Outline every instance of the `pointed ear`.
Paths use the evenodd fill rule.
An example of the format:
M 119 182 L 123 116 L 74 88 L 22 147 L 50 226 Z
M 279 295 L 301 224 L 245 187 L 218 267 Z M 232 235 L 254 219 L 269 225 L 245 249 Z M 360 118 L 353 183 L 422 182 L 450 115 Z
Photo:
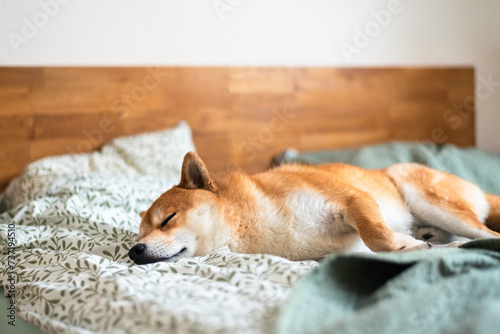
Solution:
M 142 219 L 143 219 L 146 212 L 147 211 L 141 211 L 139 214 L 141 218 Z
M 203 189 L 215 192 L 217 188 L 214 181 L 210 175 L 204 163 L 198 155 L 194 152 L 189 152 L 185 155 L 182 167 L 181 180 L 178 186 L 185 189 Z

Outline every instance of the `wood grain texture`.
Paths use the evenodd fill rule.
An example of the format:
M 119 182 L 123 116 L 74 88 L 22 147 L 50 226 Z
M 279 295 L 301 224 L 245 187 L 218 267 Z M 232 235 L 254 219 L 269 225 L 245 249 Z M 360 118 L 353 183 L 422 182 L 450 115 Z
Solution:
M 95 150 L 114 137 L 169 128 L 184 118 L 191 126 L 196 147 L 210 169 L 215 172 L 240 168 L 248 172 L 256 172 L 267 168 L 273 156 L 288 147 L 304 150 L 352 147 L 391 140 L 430 141 L 468 146 L 474 144 L 474 71 L 470 68 L 388 68 L 366 69 L 304 68 L 193 68 L 189 67 L 101 68 L 10 68 L 0 68 L 0 188 L 4 187 L 11 178 L 19 174 L 27 163 L 46 156 Z

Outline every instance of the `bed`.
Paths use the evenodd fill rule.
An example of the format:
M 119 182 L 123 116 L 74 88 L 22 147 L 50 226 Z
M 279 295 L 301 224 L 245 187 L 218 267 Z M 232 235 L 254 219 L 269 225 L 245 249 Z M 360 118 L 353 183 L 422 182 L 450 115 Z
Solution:
M 331 287 L 333 281 L 318 279 L 347 258 L 333 256 L 322 263 L 314 261 L 295 262 L 267 254 L 236 254 L 222 248 L 206 256 L 182 259 L 176 262 L 135 265 L 128 257 L 128 250 L 136 242 L 140 219 L 138 213 L 148 207 L 157 196 L 179 181 L 182 158 L 187 151 L 196 150 L 214 174 L 239 169 L 252 173 L 269 168 L 276 157 L 278 163 L 293 161 L 316 163 L 324 161 L 344 161 L 360 165 L 374 163 L 373 157 L 386 157 L 378 162 L 423 159 L 446 167 L 463 166 L 466 161 L 481 161 L 468 178 L 484 174 L 481 166 L 489 170 L 500 166 L 499 156 L 466 147 L 474 146 L 474 73 L 472 68 L 401 68 L 383 69 L 279 68 L 0 68 L 1 127 L 0 168 L 0 236 L 2 240 L 2 282 L 4 293 L 5 317 L 2 326 L 12 332 L 27 325 L 29 332 L 66 333 L 157 333 L 256 333 L 329 332 L 331 323 L 324 324 L 325 314 L 313 306 L 320 305 L 333 313 L 337 307 L 320 298 L 326 291 L 311 291 L 320 281 Z M 370 289 L 386 297 L 379 289 L 386 282 L 409 268 L 418 268 L 422 255 L 399 258 L 347 257 L 349 263 L 362 263 L 355 268 L 369 268 L 368 261 L 384 262 L 377 285 L 370 285 Z M 434 254 L 437 261 L 446 256 L 473 254 L 488 269 L 495 268 L 497 243 L 473 244 L 469 250 L 444 251 Z M 483 182 L 490 192 L 499 192 L 496 176 L 490 172 Z M 340 285 L 338 291 L 331 293 L 361 299 L 347 294 L 361 291 Z M 349 328 L 349 322 L 337 323 L 335 329 Z M 356 322 L 357 303 L 349 316 Z M 449 163 L 449 154 L 454 155 L 459 163 Z M 487 313 L 488 327 L 494 318 Z M 488 300 L 494 308 L 495 294 Z M 498 271 L 488 270 L 494 279 Z M 359 158 L 368 149 L 368 158 Z M 7 322 L 14 320 L 15 328 Z

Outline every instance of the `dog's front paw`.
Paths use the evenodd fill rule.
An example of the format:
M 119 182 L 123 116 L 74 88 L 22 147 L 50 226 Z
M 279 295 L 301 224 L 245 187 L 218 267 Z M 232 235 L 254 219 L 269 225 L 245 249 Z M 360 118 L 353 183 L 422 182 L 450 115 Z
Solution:
M 469 241 L 455 241 L 445 244 L 432 244 L 432 248 L 457 248 L 462 245 L 468 242 Z
M 432 244 L 428 242 L 415 239 L 411 236 L 399 233 L 395 233 L 395 242 L 393 246 L 393 251 L 404 251 L 404 252 L 416 250 L 427 249 L 432 248 Z
M 400 247 L 397 251 L 401 251 L 405 252 L 417 250 L 429 249 L 434 247 L 431 243 L 427 242 L 420 242 L 420 243 L 407 246 Z
M 406 247 L 406 246 L 399 249 L 398 251 L 410 251 L 426 249 L 437 248 L 457 248 L 462 245 L 468 242 L 469 241 L 453 241 L 453 242 L 445 244 L 433 244 L 429 242 L 422 242 L 421 244 L 413 245 Z

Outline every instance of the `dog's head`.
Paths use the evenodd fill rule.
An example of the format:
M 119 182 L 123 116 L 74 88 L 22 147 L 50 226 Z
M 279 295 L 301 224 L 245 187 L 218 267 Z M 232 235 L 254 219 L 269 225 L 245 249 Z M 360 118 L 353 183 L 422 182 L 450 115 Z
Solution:
M 213 234 L 219 228 L 220 214 L 218 196 L 218 188 L 200 157 L 195 152 L 188 152 L 184 158 L 180 183 L 164 193 L 154 202 L 148 210 L 140 213 L 141 220 L 138 243 L 130 249 L 129 256 L 136 264 L 143 264 L 162 261 L 172 261 L 183 257 L 204 255 L 221 246 L 220 233 Z

